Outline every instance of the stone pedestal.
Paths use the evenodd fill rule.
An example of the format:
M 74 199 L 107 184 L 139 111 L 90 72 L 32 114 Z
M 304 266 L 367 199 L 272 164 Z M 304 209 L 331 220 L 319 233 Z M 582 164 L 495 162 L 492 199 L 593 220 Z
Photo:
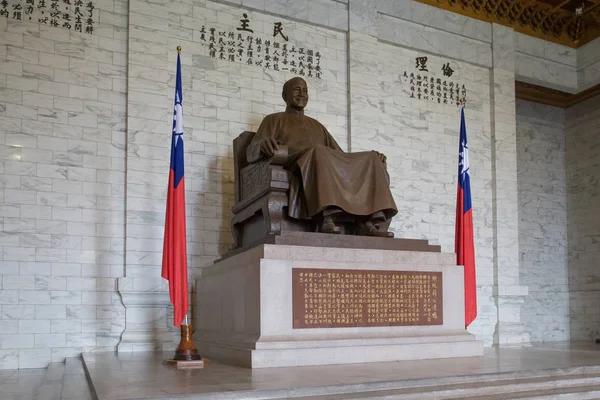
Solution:
M 455 265 L 455 255 L 429 251 L 408 251 L 264 244 L 219 261 L 203 269 L 201 277 L 196 280 L 196 317 L 197 331 L 194 338 L 200 354 L 205 357 L 251 368 L 337 364 L 476 356 L 483 355 L 483 344 L 464 329 L 463 268 Z M 313 268 L 328 269 L 441 272 L 443 295 L 443 324 L 435 326 L 398 326 L 294 329 L 292 314 L 292 268 Z

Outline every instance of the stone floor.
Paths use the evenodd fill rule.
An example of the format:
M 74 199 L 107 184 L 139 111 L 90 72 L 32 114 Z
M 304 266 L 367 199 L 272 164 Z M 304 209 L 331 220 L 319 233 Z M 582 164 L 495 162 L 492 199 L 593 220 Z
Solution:
M 68 358 L 65 363 L 52 363 L 45 369 L 4 370 L 0 371 L 0 400 L 91 400 L 95 399 L 90 390 L 85 374 L 82 360 L 78 358 Z
M 600 374 L 600 345 L 565 343 L 561 342 L 520 349 L 486 349 L 484 357 L 327 366 L 259 369 L 252 370 L 213 363 L 201 370 L 179 370 L 161 365 L 161 361 L 172 354 L 140 353 L 119 354 L 111 353 L 83 354 L 98 400 L 145 399 L 226 399 L 291 398 L 301 396 L 313 396 L 338 395 L 330 398 L 356 398 L 348 394 L 358 391 L 391 389 L 425 384 L 430 380 L 436 383 L 485 380 L 496 374 L 505 378 L 546 376 L 572 368 Z M 62 364 L 51 364 L 47 369 L 0 371 L 0 400 L 90 400 L 95 399 L 86 380 L 82 360 L 73 358 Z
M 254 369 L 239 368 L 214 363 L 201 370 L 180 371 L 162 365 L 160 361 L 170 355 L 136 353 L 124 354 L 84 354 L 84 359 L 99 400 L 131 399 L 136 398 L 170 399 L 176 397 L 191 399 L 204 397 L 218 399 L 291 398 L 298 396 L 319 396 L 361 390 L 368 384 L 370 390 L 382 390 L 410 385 L 407 381 L 424 380 L 429 378 L 458 377 L 492 374 L 514 374 L 518 376 L 526 376 L 544 370 L 591 366 L 600 366 L 600 345 L 556 343 L 535 348 L 513 349 L 487 349 L 482 357 L 326 366 Z

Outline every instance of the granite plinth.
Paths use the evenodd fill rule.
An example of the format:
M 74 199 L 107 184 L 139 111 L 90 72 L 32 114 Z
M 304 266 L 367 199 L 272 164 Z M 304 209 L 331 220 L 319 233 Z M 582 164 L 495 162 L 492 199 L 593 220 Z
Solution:
M 198 325 L 194 340 L 202 356 L 232 364 L 253 368 L 339 364 L 477 356 L 484 354 L 482 343 L 464 329 L 463 268 L 455 265 L 455 255 L 450 253 L 305 246 L 271 245 L 265 244 L 216 262 L 202 270 L 201 277 L 196 280 L 196 320 Z M 294 329 L 292 307 L 292 268 L 325 269 L 441 272 L 443 292 L 443 324 L 434 326 L 395 326 Z
M 430 245 L 427 240 L 419 239 L 384 238 L 378 237 L 351 235 L 340 235 L 312 232 L 284 231 L 278 235 L 269 235 L 262 239 L 250 245 L 243 248 L 233 250 L 226 254 L 223 258 L 227 258 L 244 252 L 254 247 L 265 244 L 284 245 L 334 248 L 387 250 L 406 251 L 437 252 L 441 252 L 441 246 L 437 245 Z
M 395 250 L 404 251 L 440 252 L 442 248 L 438 245 L 430 245 L 427 240 L 419 239 L 386 238 L 369 236 L 347 235 L 339 235 L 323 233 L 309 232 L 295 232 L 285 231 L 278 235 L 269 236 L 266 240 L 265 244 L 289 245 L 321 247 L 331 247 L 361 249 Z

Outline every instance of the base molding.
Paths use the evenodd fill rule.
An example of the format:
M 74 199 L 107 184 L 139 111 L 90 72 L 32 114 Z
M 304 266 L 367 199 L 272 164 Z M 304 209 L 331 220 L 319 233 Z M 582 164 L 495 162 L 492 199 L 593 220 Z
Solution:
M 125 307 L 125 329 L 122 334 L 121 340 L 117 347 L 118 352 L 159 351 L 175 349 L 175 337 L 177 333 L 170 330 L 167 324 L 167 312 L 170 302 L 168 287 L 165 280 L 159 277 L 124 277 L 118 279 L 118 288 L 122 302 Z
M 214 358 L 226 363 L 248 368 L 285 367 L 327 365 L 376 362 L 381 362 L 479 356 L 483 356 L 483 347 L 480 341 L 475 340 L 474 336 L 467 334 L 459 336 L 447 336 L 383 339 L 356 339 L 341 341 L 321 341 L 275 342 L 269 346 L 264 346 L 264 343 L 257 342 L 255 346 L 240 347 L 222 343 L 206 341 L 199 341 L 197 345 L 200 353 L 210 358 Z

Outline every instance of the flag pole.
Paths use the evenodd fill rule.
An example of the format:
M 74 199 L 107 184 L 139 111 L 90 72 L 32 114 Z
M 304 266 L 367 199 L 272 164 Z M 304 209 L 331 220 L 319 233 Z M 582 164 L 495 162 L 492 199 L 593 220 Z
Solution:
M 183 216 L 183 250 L 178 249 L 178 255 L 183 258 L 185 269 L 184 273 L 185 297 L 186 315 L 183 322 L 177 319 L 177 309 L 174 302 L 175 312 L 175 325 L 180 324 L 180 342 L 176 350 L 173 358 L 164 361 L 165 364 L 175 366 L 178 368 L 202 368 L 205 362 L 198 353 L 197 349 L 192 339 L 193 331 L 192 325 L 188 323 L 188 313 L 189 311 L 187 293 L 187 265 L 185 262 L 186 255 L 185 244 L 185 216 Z M 181 86 L 180 55 L 182 50 L 181 46 L 177 46 L 177 67 L 176 100 L 173 130 L 175 135 L 183 135 L 183 113 L 181 103 L 182 99 Z M 183 147 L 181 147 L 181 177 L 183 182 Z M 181 138 L 180 146 L 184 146 Z M 185 190 L 182 184 L 180 189 Z M 171 299 L 173 299 L 173 293 L 171 292 Z M 176 130 L 178 126 L 180 131 Z M 177 108 L 178 102 L 180 102 Z
M 459 102 L 461 118 L 459 140 L 458 175 L 456 213 L 455 236 L 455 252 L 457 256 L 457 265 L 462 265 L 464 273 L 464 290 L 465 330 L 477 316 L 477 297 L 475 261 L 474 238 L 472 214 L 472 205 L 470 183 L 470 169 L 465 118 L 464 114 L 465 104 L 464 98 Z

